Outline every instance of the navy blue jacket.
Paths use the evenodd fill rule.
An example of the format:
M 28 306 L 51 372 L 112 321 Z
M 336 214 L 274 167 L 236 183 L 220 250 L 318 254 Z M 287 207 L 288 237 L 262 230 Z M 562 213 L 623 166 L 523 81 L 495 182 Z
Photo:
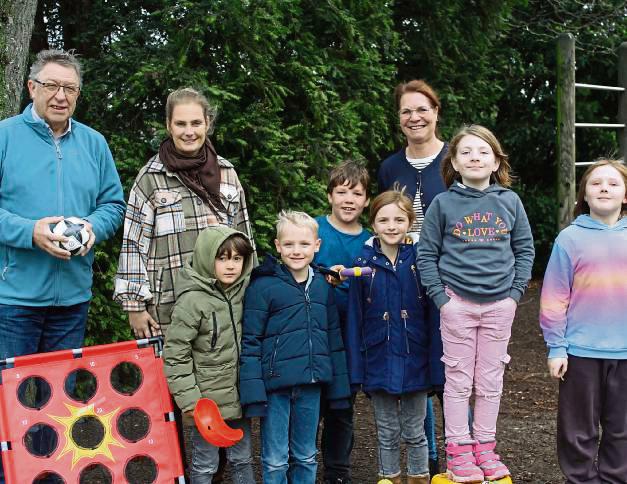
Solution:
M 420 180 L 422 189 L 421 197 L 423 213 L 424 214 L 436 195 L 447 190 L 440 173 L 441 162 L 448 150 L 448 144 L 444 143 L 443 147 L 432 163 L 422 170 L 418 170 L 411 165 L 407 160 L 405 152 L 405 148 L 385 159 L 381 164 L 378 173 L 378 186 L 379 192 L 393 189 L 395 183 L 398 182 L 401 187 L 405 187 L 405 193 L 413 200 L 416 194 L 417 187 Z
M 384 391 L 393 394 L 401 394 L 438 387 L 444 385 L 444 369 L 441 361 L 442 345 L 439 328 L 439 312 L 436 307 L 428 298 L 421 284 L 416 262 L 416 250 L 413 244 L 400 244 L 396 269 L 380 249 L 378 239 L 374 238 L 367 242 L 354 265 L 371 267 L 373 271 L 369 277 L 351 277 L 347 327 L 345 336 L 351 385 L 362 385 L 365 392 Z
M 245 294 L 240 377 L 240 401 L 247 416 L 263 415 L 259 405 L 267 403 L 267 393 L 281 389 L 305 384 L 324 384 L 323 390 L 327 399 L 336 402 L 338 407 L 348 402 L 350 390 L 346 365 L 346 360 L 337 311 L 333 296 L 333 290 L 321 274 L 310 269 L 310 276 L 305 286 L 298 284 L 285 266 L 270 256 L 266 256 L 264 263 L 253 270 L 250 284 Z

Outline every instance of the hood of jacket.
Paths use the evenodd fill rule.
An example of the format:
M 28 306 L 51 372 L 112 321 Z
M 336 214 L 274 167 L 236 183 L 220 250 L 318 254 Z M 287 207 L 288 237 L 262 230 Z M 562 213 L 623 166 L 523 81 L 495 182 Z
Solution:
M 221 287 L 215 273 L 215 262 L 218 250 L 222 243 L 232 236 L 238 234 L 247 238 L 245 234 L 231 228 L 222 226 L 211 226 L 202 231 L 199 235 L 195 244 L 194 251 L 191 261 L 186 262 L 184 267 L 179 272 L 175 286 L 176 298 L 189 291 L 199 290 L 214 294 L 216 291 L 224 293 L 228 297 L 232 293 L 238 290 L 249 277 L 253 268 L 253 256 L 248 257 L 240 275 L 236 281 L 226 289 Z
M 582 214 L 577 217 L 571 224 L 577 226 L 584 228 L 597 230 L 618 231 L 623 230 L 627 228 L 627 217 L 624 217 L 618 220 L 616 224 L 609 226 L 604 223 L 593 218 L 588 214 Z
M 465 198 L 481 198 L 493 194 L 497 194 L 502 193 L 510 191 L 509 190 L 496 183 L 489 185 L 485 190 L 479 190 L 465 185 L 460 182 L 455 182 L 449 187 L 449 191 L 459 195 Z

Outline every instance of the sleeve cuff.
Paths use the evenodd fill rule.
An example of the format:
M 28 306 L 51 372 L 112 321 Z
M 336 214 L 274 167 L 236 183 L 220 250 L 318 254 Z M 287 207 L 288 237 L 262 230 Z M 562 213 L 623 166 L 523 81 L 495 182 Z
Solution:
M 516 301 L 518 303 L 522 297 L 523 293 L 522 291 L 516 288 L 511 288 L 509 293 L 509 297 L 510 297 Z
M 146 310 L 146 305 L 144 302 L 135 300 L 126 300 L 121 302 L 121 304 L 124 311 L 129 312 L 138 312 Z
M 549 348 L 548 357 L 549 358 L 568 358 L 567 349 L 568 348 L 562 347 L 551 347 L 553 348 Z
M 450 299 L 443 290 L 442 292 L 435 295 L 432 299 L 433 301 L 439 309 L 445 304 L 450 301 Z

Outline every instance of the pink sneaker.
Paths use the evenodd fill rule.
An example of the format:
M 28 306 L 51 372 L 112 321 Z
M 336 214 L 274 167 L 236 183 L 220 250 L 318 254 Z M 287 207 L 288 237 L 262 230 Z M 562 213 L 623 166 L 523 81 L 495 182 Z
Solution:
M 496 444 L 495 439 L 490 441 L 480 441 L 475 443 L 473 451 L 476 460 L 476 464 L 482 469 L 486 481 L 498 480 L 511 474 L 508 469 L 500 460 L 500 456 L 494 452 Z
M 478 442 L 471 440 L 469 441 L 461 441 L 457 443 L 449 442 L 446 447 L 447 469 L 447 475 L 450 480 L 461 483 L 476 482 L 482 482 L 484 479 L 484 475 L 481 469 L 476 465 L 473 451 L 474 447 Z

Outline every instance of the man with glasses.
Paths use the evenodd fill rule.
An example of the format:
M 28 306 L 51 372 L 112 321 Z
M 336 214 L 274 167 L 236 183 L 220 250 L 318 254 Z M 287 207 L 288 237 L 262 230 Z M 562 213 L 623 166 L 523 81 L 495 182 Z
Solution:
M 93 244 L 111 237 L 122 222 L 125 209 L 123 192 L 113 159 L 104 136 L 72 118 L 81 89 L 81 67 L 73 53 L 57 50 L 47 50 L 39 53 L 30 71 L 28 88 L 32 103 L 19 115 L 0 121 L 0 360 L 20 355 L 82 347 L 92 283 Z M 76 258 L 56 244 L 65 238 L 52 233 L 50 226 L 71 215 L 83 219 L 90 234 L 89 242 Z M 0 467 L 0 483 L 4 480 Z

